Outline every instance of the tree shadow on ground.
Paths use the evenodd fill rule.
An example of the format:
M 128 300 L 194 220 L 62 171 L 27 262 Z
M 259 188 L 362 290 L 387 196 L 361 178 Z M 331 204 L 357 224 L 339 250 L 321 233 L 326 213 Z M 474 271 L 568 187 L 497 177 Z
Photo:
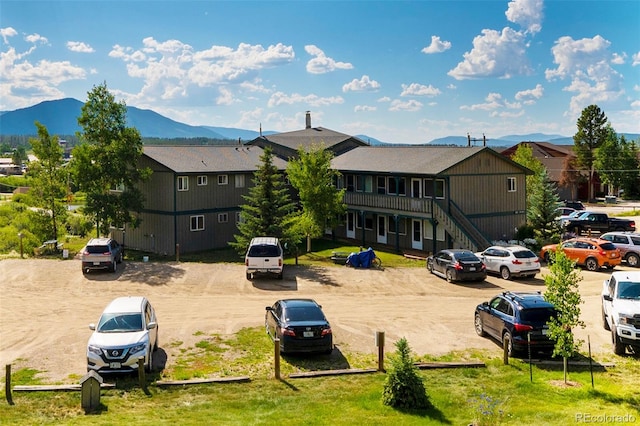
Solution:
M 161 286 L 173 280 L 180 278 L 186 274 L 184 270 L 168 263 L 134 262 L 123 262 L 115 275 L 112 273 L 102 273 L 98 272 L 85 275 L 88 280 L 95 281 L 112 281 L 116 280 L 121 276 L 125 277 L 132 282 L 143 283 L 152 286 Z
M 291 271 L 294 275 L 294 276 L 316 282 L 321 285 L 332 286 L 338 287 L 341 285 L 333 279 L 330 274 L 327 273 L 327 269 L 325 267 L 313 266 L 292 266 L 288 268 L 291 274 Z

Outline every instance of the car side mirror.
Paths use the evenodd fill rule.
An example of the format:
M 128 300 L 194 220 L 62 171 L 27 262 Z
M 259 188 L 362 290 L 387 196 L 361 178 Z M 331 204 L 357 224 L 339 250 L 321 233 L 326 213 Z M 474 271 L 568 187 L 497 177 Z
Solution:
M 489 302 L 487 301 L 486 301 L 481 304 L 484 306 L 489 306 Z
M 90 330 L 94 330 L 95 332 L 96 326 L 94 323 L 90 323 L 92 324 L 89 324 L 89 328 Z
M 273 311 L 273 308 L 269 306 L 268 306 L 264 309 L 267 311 Z
M 607 301 L 611 301 L 613 300 L 612 296 L 608 294 L 604 294 L 603 297 L 603 299 Z
M 157 327 L 157 323 L 155 322 L 149 322 L 147 325 L 147 329 L 153 329 Z

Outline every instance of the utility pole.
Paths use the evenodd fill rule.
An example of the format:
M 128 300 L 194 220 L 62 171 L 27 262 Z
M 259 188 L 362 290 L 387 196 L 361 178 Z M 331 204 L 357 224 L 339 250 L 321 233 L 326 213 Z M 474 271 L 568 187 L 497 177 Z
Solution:
M 483 144 L 482 146 L 486 147 L 486 143 L 488 139 L 486 137 L 484 133 L 483 134 L 482 139 L 474 138 L 471 137 L 469 133 L 467 133 L 468 145 L 466 146 L 470 147 L 473 145 L 470 143 L 474 142 L 474 145 L 472 146 L 475 146 L 475 142 L 483 141 Z

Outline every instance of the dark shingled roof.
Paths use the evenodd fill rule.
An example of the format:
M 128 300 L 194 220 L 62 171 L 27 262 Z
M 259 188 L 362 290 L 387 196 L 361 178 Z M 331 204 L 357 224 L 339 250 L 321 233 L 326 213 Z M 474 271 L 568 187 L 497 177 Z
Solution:
M 364 172 L 400 173 L 415 174 L 427 174 L 434 175 L 443 172 L 457 164 L 477 154 L 484 149 L 491 149 L 484 147 L 463 147 L 427 146 L 422 145 L 418 146 L 402 146 L 384 147 L 374 146 L 358 147 L 333 159 L 332 164 L 333 168 L 341 171 Z
M 201 173 L 224 172 L 238 172 L 255 171 L 261 164 L 260 156 L 265 152 L 258 146 L 216 146 L 212 145 L 202 146 L 186 145 L 188 146 L 144 146 L 144 155 L 178 173 Z M 271 161 L 278 169 L 282 170 L 286 169 L 287 162 L 274 156 Z
M 288 132 L 262 136 L 262 138 L 274 143 L 297 151 L 299 147 L 304 145 L 306 147 L 313 144 L 324 144 L 324 148 L 329 148 L 342 142 L 352 139 L 360 142 L 363 144 L 368 144 L 356 137 L 345 134 L 321 127 L 314 127 L 312 128 L 306 128 L 302 130 Z

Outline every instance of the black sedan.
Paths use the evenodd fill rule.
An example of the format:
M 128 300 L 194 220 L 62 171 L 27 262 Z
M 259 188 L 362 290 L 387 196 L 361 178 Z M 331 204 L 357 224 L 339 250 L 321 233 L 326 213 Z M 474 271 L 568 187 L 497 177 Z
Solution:
M 280 353 L 310 353 L 317 352 L 329 354 L 333 351 L 332 332 L 331 327 L 324 314 L 320 305 L 311 299 L 284 299 L 276 301 L 272 306 L 266 308 L 265 323 L 266 331 L 273 339 L 278 338 L 280 342 Z
M 487 273 L 485 264 L 471 251 L 462 249 L 447 249 L 441 251 L 434 255 L 428 257 L 427 262 L 427 268 L 431 273 L 446 279 L 448 282 L 469 280 L 474 281 L 482 281 L 486 279 Z
M 552 352 L 555 344 L 548 336 L 548 323 L 550 319 L 557 316 L 557 312 L 553 305 L 545 300 L 543 295 L 538 292 L 533 293 L 521 292 L 511 292 L 507 291 L 476 307 L 474 318 L 475 331 L 480 336 L 489 335 L 502 344 L 508 340 L 508 350 L 509 356 L 519 353 L 527 354 L 529 347 L 532 353 L 542 352 L 547 355 Z

